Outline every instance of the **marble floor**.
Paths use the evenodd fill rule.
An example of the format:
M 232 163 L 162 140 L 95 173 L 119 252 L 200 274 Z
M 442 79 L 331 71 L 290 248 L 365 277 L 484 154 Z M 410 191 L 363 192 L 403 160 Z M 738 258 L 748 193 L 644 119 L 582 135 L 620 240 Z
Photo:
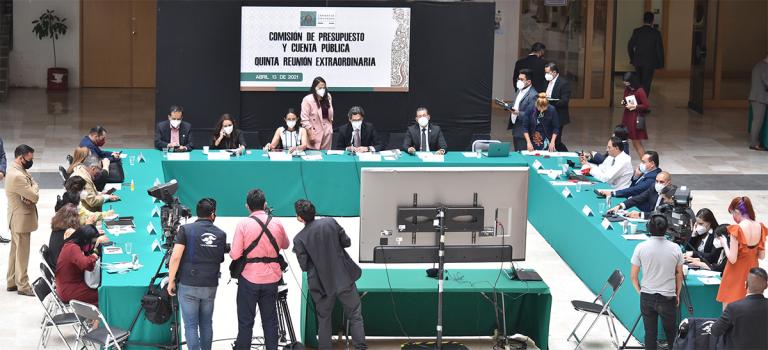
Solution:
M 89 128 L 99 122 L 109 129 L 108 145 L 115 148 L 151 147 L 154 118 L 154 91 L 146 89 L 90 89 L 74 90 L 62 95 L 48 95 L 43 90 L 27 89 L 14 89 L 6 102 L 0 103 L 0 136 L 5 142 L 7 152 L 20 142 L 28 143 L 37 149 L 34 169 L 39 176 L 50 176 Z M 651 100 L 653 111 L 648 123 L 650 137 L 645 148 L 660 151 L 662 167 L 672 173 L 693 176 L 724 175 L 721 181 L 736 179 L 725 175 L 768 174 L 768 153 L 747 150 L 745 110 L 712 110 L 700 115 L 686 110 L 687 80 L 657 79 L 654 83 L 654 94 Z M 566 341 L 568 333 L 579 318 L 569 303 L 571 299 L 591 299 L 595 297 L 530 224 L 525 266 L 535 268 L 549 283 L 553 299 L 549 342 L 552 349 L 572 349 L 575 343 Z M 36 345 L 42 311 L 34 299 L 0 291 L 0 344 L 9 349 L 33 349 Z M 613 127 L 621 118 L 621 110 L 616 108 L 574 108 L 571 112 L 573 121 L 566 130 L 566 142 L 573 149 L 602 150 Z M 719 220 L 726 222 L 730 219 L 725 207 L 731 197 L 746 195 L 752 197 L 758 219 L 764 220 L 768 215 L 768 183 L 753 181 L 737 190 L 717 190 L 703 189 L 694 191 L 694 208 L 711 207 Z M 221 285 L 218 293 L 214 323 L 215 339 L 234 338 L 236 331 L 235 304 L 235 285 Z M 31 279 L 39 277 L 37 248 L 48 241 L 47 225 L 53 213 L 53 204 L 60 189 L 43 189 L 40 204 L 40 230 L 32 235 L 32 252 L 29 266 Z M 599 322 L 584 349 L 607 349 L 611 347 L 604 322 Z M 511 139 L 506 127 L 506 115 L 497 111 L 492 117 L 492 137 L 499 139 Z M 358 239 L 358 218 L 339 218 L 354 240 Z M 402 340 L 375 340 L 372 349 L 395 349 Z M 216 223 L 228 232 L 233 232 L 238 218 L 220 218 Z M 3 243 L 0 247 L 0 272 L 6 272 L 9 245 Z M 283 218 L 290 237 L 298 232 L 301 225 L 292 218 Z M 289 298 L 291 313 L 297 316 L 301 297 L 295 292 Z M 467 340 L 471 349 L 490 349 L 490 343 L 486 340 Z M 5 197 L 0 188 L 0 224 L 5 225 L 6 212 Z M 215 349 L 227 349 L 232 341 L 224 340 L 216 343 Z M 66 348 L 53 336 L 49 345 L 55 349 Z M 350 256 L 357 257 L 357 244 L 353 242 Z M 297 281 L 287 277 L 292 289 L 298 288 Z M 629 332 L 620 326 L 619 335 L 623 338 Z M 292 266 L 298 266 L 290 256 Z M 260 334 L 258 322 L 256 334 Z

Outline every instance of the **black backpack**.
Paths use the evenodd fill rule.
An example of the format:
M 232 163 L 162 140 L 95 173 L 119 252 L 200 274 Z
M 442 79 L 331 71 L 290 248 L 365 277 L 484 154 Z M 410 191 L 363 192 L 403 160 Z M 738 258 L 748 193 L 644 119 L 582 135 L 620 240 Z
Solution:
M 149 289 L 146 295 L 142 296 L 141 305 L 144 311 L 146 319 L 155 324 L 165 324 L 171 317 L 172 311 L 171 298 L 166 289 L 159 286 L 152 285 Z

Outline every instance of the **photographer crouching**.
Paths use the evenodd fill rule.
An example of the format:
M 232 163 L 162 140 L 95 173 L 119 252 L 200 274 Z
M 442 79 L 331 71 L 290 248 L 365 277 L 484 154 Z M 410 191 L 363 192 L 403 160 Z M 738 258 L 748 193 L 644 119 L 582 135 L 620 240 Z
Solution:
M 637 245 L 631 259 L 631 279 L 634 287 L 640 295 L 640 306 L 645 332 L 644 344 L 646 349 L 657 349 L 658 318 L 661 317 L 665 335 L 668 344 L 672 344 L 675 338 L 677 328 L 676 321 L 680 299 L 680 295 L 683 279 L 683 255 L 679 246 L 665 238 L 668 227 L 667 219 L 663 215 L 653 214 L 647 224 L 647 228 L 651 235 L 649 239 Z M 642 285 L 639 280 L 639 273 L 642 268 L 643 278 Z
M 169 264 L 169 283 L 167 288 L 169 295 L 174 296 L 178 292 L 188 349 L 193 350 L 211 350 L 213 335 L 212 322 L 214 304 L 220 273 L 220 264 L 224 261 L 224 257 L 228 250 L 226 242 L 226 233 L 213 224 L 216 217 L 216 200 L 209 198 L 205 198 L 198 201 L 196 209 L 197 221 L 181 226 L 176 234 L 172 253 Z

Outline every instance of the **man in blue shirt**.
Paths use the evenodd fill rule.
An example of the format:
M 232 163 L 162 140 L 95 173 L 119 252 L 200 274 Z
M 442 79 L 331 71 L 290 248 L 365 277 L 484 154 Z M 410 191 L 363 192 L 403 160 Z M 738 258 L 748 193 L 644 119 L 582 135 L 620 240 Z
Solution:
M 653 151 L 647 151 L 641 159 L 641 163 L 635 171 L 629 188 L 618 190 L 599 190 L 600 193 L 608 197 L 627 198 L 641 194 L 654 185 L 656 177 L 662 170 L 659 167 L 659 156 L 657 152 Z

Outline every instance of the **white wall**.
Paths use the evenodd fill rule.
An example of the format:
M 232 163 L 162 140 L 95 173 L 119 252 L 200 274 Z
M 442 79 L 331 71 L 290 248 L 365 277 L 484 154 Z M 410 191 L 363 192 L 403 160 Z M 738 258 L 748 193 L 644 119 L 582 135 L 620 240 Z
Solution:
M 498 0 L 496 3 L 496 10 L 501 12 L 501 25 L 500 29 L 496 31 L 494 45 L 494 60 L 492 93 L 494 98 L 511 99 L 514 95 L 514 86 L 517 78 L 512 77 L 515 63 L 518 59 L 520 11 L 520 0 Z
M 80 49 L 80 0 L 13 0 L 13 48 L 10 54 L 10 85 L 18 87 L 46 87 L 46 72 L 48 68 L 53 67 L 53 49 L 50 39 L 39 40 L 32 31 L 32 21 L 36 19 L 47 9 L 55 10 L 56 14 L 66 19 L 68 30 L 66 35 L 59 38 L 56 43 L 57 62 L 58 66 L 69 70 L 69 87 L 79 87 Z

